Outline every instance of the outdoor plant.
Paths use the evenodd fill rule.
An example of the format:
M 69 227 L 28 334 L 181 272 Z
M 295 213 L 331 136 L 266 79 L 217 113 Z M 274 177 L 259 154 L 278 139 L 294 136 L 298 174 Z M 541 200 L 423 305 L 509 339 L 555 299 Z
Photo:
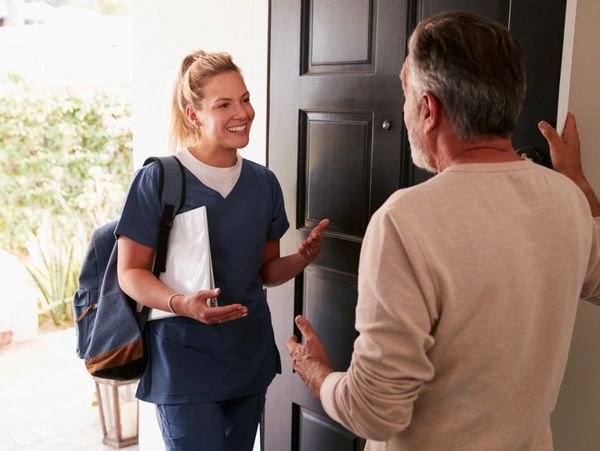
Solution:
M 65 236 L 65 229 L 56 223 L 52 224 L 50 218 L 46 217 L 35 235 L 32 233 L 26 245 L 29 257 L 29 261 L 26 267 L 40 293 L 39 315 L 43 316 L 48 315 L 54 326 L 60 326 L 64 324 L 72 324 L 73 319 L 72 308 L 73 293 L 76 290 L 79 266 L 81 261 L 85 235 L 81 227 L 77 236 Z
M 87 242 L 93 228 L 103 222 L 116 217 L 131 176 L 132 154 L 131 118 L 128 91 L 125 86 L 42 86 L 34 84 L 21 76 L 12 74 L 0 82 L 0 189 L 3 207 L 0 211 L 0 247 L 18 256 L 28 263 L 28 267 L 40 291 L 40 307 L 59 323 L 70 322 L 70 304 L 76 284 L 76 277 Z

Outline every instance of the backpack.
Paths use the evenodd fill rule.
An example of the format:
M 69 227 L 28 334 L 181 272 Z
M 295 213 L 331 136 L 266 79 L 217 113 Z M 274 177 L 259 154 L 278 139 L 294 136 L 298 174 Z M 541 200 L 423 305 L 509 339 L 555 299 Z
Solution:
M 124 293 L 119 286 L 117 275 L 117 244 L 114 233 L 118 220 L 114 220 L 95 229 L 81 267 L 78 288 L 74 296 L 73 306 L 78 357 L 84 360 L 88 372 L 93 376 L 116 380 L 127 380 L 139 378 L 145 369 L 148 360 L 143 345 L 143 331 L 150 309 L 145 306 L 138 313 L 136 302 Z M 159 226 L 160 228 L 153 268 L 153 273 L 158 277 L 165 269 L 168 239 L 173 219 L 184 202 L 185 196 L 185 179 L 183 167 L 177 158 L 173 156 L 148 158 L 143 166 L 156 161 L 159 169 L 159 196 L 163 211 Z

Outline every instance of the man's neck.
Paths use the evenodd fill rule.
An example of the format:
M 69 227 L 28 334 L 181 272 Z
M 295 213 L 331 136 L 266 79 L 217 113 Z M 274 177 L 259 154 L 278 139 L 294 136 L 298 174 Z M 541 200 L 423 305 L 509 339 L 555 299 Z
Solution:
M 473 163 L 494 163 L 516 161 L 522 160 L 516 153 L 509 138 L 494 138 L 465 142 L 459 142 L 455 140 L 449 140 L 441 143 L 438 152 L 438 173 L 453 165 Z

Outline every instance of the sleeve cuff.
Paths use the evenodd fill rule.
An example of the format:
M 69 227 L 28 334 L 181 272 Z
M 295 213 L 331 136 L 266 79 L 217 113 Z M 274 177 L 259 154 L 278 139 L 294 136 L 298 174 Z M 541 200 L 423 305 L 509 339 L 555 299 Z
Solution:
M 346 372 L 333 372 L 328 375 L 323 382 L 319 393 L 321 402 L 324 409 L 329 416 L 337 422 L 342 423 L 337 413 L 336 396 L 336 388 L 339 382 L 346 376 Z

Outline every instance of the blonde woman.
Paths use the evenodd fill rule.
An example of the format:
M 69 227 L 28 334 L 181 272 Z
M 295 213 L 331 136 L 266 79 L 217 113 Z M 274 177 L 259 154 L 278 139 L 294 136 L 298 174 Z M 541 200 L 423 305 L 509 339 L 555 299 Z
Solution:
M 177 293 L 154 276 L 151 271 L 161 212 L 158 200 L 158 172 L 155 164 L 150 164 L 137 173 L 132 183 L 117 230 L 119 253 L 118 270 L 121 287 L 134 300 L 151 308 L 175 312 L 178 316 L 147 322 L 145 340 L 150 362 L 138 386 L 137 398 L 157 404 L 157 413 L 166 448 L 172 450 L 242 451 L 252 449 L 268 386 L 281 367 L 263 287 L 277 285 L 290 280 L 317 257 L 328 220 L 323 220 L 300 246 L 297 253 L 281 258 L 279 240 L 289 227 L 280 186 L 274 174 L 265 167 L 242 158 L 237 151 L 248 144 L 250 130 L 255 114 L 241 73 L 228 54 L 196 51 L 183 58 L 174 89 L 172 112 L 172 138 L 179 149 L 177 156 L 185 167 L 186 197 L 180 213 L 202 206 L 206 207 L 216 290 Z M 217 297 L 219 306 L 213 307 L 206 301 Z

